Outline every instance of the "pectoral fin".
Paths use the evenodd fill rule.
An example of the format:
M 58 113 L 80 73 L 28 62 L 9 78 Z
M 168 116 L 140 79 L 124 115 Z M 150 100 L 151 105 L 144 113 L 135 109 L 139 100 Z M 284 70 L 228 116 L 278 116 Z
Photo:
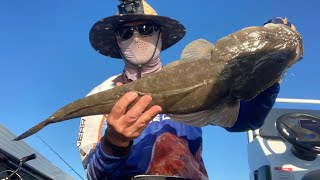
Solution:
M 210 125 L 208 124 L 224 127 L 232 127 L 236 121 L 238 116 L 240 105 L 240 103 L 238 99 L 233 98 L 229 98 L 225 103 L 220 106 L 210 109 L 188 114 L 169 114 L 168 116 L 174 120 L 180 122 L 190 125 L 195 126 L 201 127 L 203 126 Z
M 240 103 L 239 99 L 231 98 L 230 99 L 226 101 L 223 105 L 213 110 L 211 119 L 210 123 L 211 125 L 215 125 L 223 127 L 232 127 L 235 123 L 238 117 L 240 107 Z

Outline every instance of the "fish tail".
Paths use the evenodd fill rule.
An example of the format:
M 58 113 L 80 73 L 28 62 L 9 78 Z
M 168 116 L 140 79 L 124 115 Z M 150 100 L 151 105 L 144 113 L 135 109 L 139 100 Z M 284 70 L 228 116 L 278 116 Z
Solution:
M 48 119 L 44 121 L 31 128 L 25 132 L 14 139 L 12 140 L 14 141 L 18 141 L 26 138 L 36 133 L 42 129 L 49 124 L 52 123 L 50 119 Z

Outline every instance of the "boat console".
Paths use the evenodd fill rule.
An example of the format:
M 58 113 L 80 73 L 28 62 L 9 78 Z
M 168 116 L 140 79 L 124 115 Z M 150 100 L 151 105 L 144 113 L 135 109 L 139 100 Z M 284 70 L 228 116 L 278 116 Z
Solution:
M 264 122 L 266 123 L 259 129 L 248 132 L 248 157 L 250 173 L 250 180 L 320 180 L 320 110 L 280 109 L 273 108 Z

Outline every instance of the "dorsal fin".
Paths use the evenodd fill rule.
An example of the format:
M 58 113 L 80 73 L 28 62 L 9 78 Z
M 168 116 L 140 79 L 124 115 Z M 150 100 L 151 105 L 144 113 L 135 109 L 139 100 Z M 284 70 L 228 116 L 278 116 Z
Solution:
M 180 58 L 182 60 L 188 60 L 205 59 L 211 59 L 212 53 L 214 46 L 213 44 L 208 41 L 204 39 L 200 39 L 193 41 L 186 46 L 183 51 Z

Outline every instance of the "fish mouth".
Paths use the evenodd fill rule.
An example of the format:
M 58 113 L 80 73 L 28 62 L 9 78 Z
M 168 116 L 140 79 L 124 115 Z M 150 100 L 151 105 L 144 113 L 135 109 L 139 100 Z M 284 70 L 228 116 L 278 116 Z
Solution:
M 293 59 L 289 60 L 289 62 L 287 66 L 288 68 L 292 66 L 294 64 L 301 60 L 303 57 L 304 52 L 304 48 L 301 35 L 299 33 L 296 29 L 293 29 L 286 25 L 282 24 L 277 24 L 269 23 L 263 26 L 270 29 L 276 29 L 280 27 L 286 32 L 288 36 L 296 38 L 295 39 L 297 44 L 293 46 L 296 46 L 295 53 L 296 51 L 296 55 Z
M 304 47 L 302 43 L 300 43 L 300 44 L 296 49 L 296 56 L 292 62 L 293 63 L 291 63 L 287 66 L 290 67 L 294 64 L 298 62 L 302 59 L 303 59 L 304 49 Z

